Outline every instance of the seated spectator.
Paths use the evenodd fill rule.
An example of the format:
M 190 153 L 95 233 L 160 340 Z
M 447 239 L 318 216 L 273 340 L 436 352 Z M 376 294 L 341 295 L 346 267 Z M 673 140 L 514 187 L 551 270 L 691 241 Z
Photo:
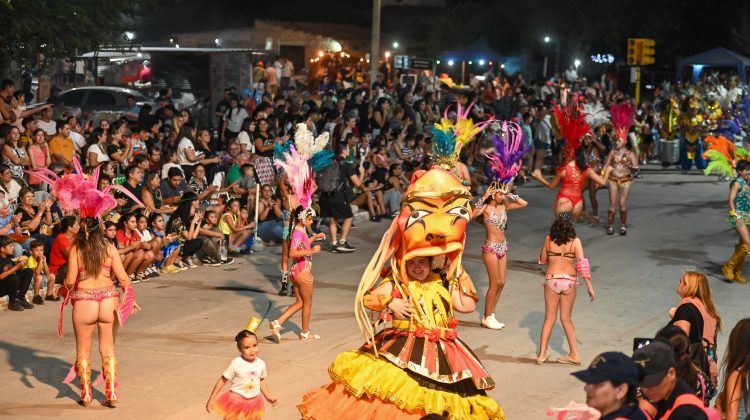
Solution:
M 210 146 L 211 139 L 211 135 L 209 131 L 205 129 L 200 129 L 197 134 L 195 147 L 196 154 L 202 154 L 201 163 L 205 166 L 207 180 L 212 183 L 217 173 L 225 171 L 222 160 Z
M 281 243 L 283 239 L 283 235 L 282 208 L 280 200 L 273 196 L 273 188 L 268 184 L 261 186 L 261 194 L 258 206 L 258 236 L 265 242 Z
M 85 146 L 87 162 L 89 166 L 97 166 L 101 163 L 109 161 L 110 157 L 107 153 L 107 134 L 100 128 L 96 128 L 88 138 L 86 148 Z
M 6 198 L 11 205 L 15 205 L 19 194 L 22 187 L 20 183 L 14 179 L 10 167 L 0 163 L 0 193 L 4 194 L 4 198 Z
M 2 147 L 3 163 L 9 167 L 13 176 L 19 178 L 24 178 L 24 170 L 30 168 L 30 162 L 28 157 L 26 151 L 20 141 L 21 134 L 19 128 L 12 126 L 9 130 L 5 143 Z
M 165 231 L 165 223 L 164 216 L 158 213 L 152 213 L 149 217 L 149 226 L 151 234 L 161 242 L 161 254 L 160 265 L 162 274 L 173 274 L 182 271 L 173 264 L 179 256 L 181 245 L 177 239 L 179 235 L 175 234 L 167 235 Z
M 188 191 L 187 184 L 180 169 L 176 168 L 170 168 L 166 179 L 162 179 L 160 186 L 162 196 L 164 204 L 175 204 L 179 202 L 184 193 Z
M 148 228 L 148 217 L 141 213 L 136 214 L 137 228 L 136 230 L 141 239 L 141 241 L 151 246 L 150 250 L 154 255 L 154 259 L 151 266 L 150 264 L 144 271 L 145 278 L 152 278 L 160 276 L 158 272 L 153 266 L 153 263 L 163 260 L 161 252 L 162 244 L 161 238 L 154 236 Z
M 115 163 L 122 169 L 128 166 L 129 162 L 133 155 L 133 150 L 134 142 L 130 139 L 125 138 L 122 130 L 123 124 L 116 122 L 112 124 L 108 137 L 107 148 L 107 153 L 111 161 Z
M 601 419 L 622 419 L 647 420 L 648 418 L 638 405 L 638 400 L 636 396 L 639 377 L 638 367 L 631 358 L 620 352 L 606 352 L 595 357 L 588 369 L 571 373 L 578 379 L 585 383 L 586 401 L 587 405 L 599 411 L 602 415 Z
M 384 186 L 375 179 L 373 178 L 368 178 L 363 182 L 362 193 L 352 200 L 351 204 L 355 205 L 360 208 L 366 205 L 370 220 L 376 222 L 380 221 L 382 217 L 385 217 L 391 214 L 386 211 L 384 200 L 383 191 Z
M 33 139 L 33 143 L 28 145 L 27 150 L 31 169 L 49 168 L 52 162 L 48 147 L 43 130 L 38 129 L 34 131 Z M 28 177 L 28 184 L 36 191 L 43 189 L 42 181 L 39 177 L 29 174 Z
M 73 159 L 76 155 L 75 142 L 69 137 L 70 127 L 65 121 L 61 120 L 57 122 L 56 129 L 56 134 L 49 141 L 49 151 L 52 161 L 58 163 L 63 164 L 65 167 L 72 168 Z
M 14 250 L 14 240 L 3 234 L 0 238 L 0 297 L 8 296 L 9 302 L 8 309 L 12 311 L 22 311 L 25 309 L 32 309 L 35 307 L 26 300 L 25 294 L 29 289 L 33 275 L 31 270 L 26 269 L 27 259 L 24 255 L 17 258 L 13 258 Z
M 206 172 L 205 168 L 202 164 L 193 165 L 192 175 L 193 174 L 188 183 L 188 188 L 191 192 L 195 193 L 200 204 L 203 209 L 204 209 L 211 205 L 210 200 L 211 195 L 219 189 L 215 186 L 217 185 L 209 184 L 206 178 Z
M 50 235 L 49 227 L 54 223 L 51 214 L 52 200 L 42 201 L 39 207 L 34 206 L 35 197 L 34 193 L 31 189 L 24 187 L 19 194 L 19 205 L 16 210 L 16 214 L 21 214 L 20 225 L 21 229 L 34 238 L 44 242 L 47 254 L 51 248 L 53 239 Z
M 150 171 L 153 172 L 161 173 L 162 166 L 161 153 L 161 149 L 155 146 L 148 148 L 148 158 Z
M 396 164 L 392 164 L 389 168 L 387 180 L 389 185 L 383 195 L 383 198 L 389 215 L 395 215 L 400 211 L 402 202 L 402 195 L 408 187 L 409 183 L 407 179 L 404 175 L 404 171 L 402 165 Z
M 177 239 L 181 245 L 180 258 L 174 264 L 177 268 L 182 269 L 186 267 L 192 268 L 197 267 L 192 261 L 191 257 L 202 248 L 203 242 L 197 238 L 199 233 L 200 223 L 203 217 L 203 213 L 199 209 L 199 203 L 195 194 L 189 191 L 183 194 L 178 207 L 172 215 L 166 229 L 167 234 L 178 234 Z
M 712 383 L 708 374 L 703 372 L 693 361 L 691 357 L 688 336 L 681 328 L 673 325 L 668 325 L 657 332 L 655 339 L 661 340 L 669 344 L 672 348 L 676 363 L 677 376 L 693 389 L 695 395 L 701 398 L 705 406 L 708 406 L 710 401 L 716 393 L 716 389 Z
M 126 179 L 122 186 L 135 197 L 138 198 L 142 197 L 142 187 L 141 183 L 144 176 L 140 168 L 136 166 L 131 166 L 127 168 Z M 135 211 L 136 208 L 141 207 L 138 203 L 130 197 L 123 194 L 123 198 L 126 200 L 125 204 L 121 207 L 120 212 L 122 215 Z
M 135 213 L 128 213 L 119 219 L 120 228 L 116 232 L 117 247 L 122 258 L 123 267 L 134 283 L 139 283 L 145 279 L 145 269 L 154 262 L 155 256 L 150 244 L 142 241 L 140 236 L 137 231 L 137 218 Z
M 218 216 L 215 211 L 210 210 L 206 211 L 202 226 L 200 228 L 198 238 L 204 242 L 200 252 L 201 261 L 204 265 L 215 266 L 219 266 L 223 264 L 230 264 L 235 260 L 232 258 L 223 258 L 220 251 L 224 236 L 220 231 L 218 227 Z
M 56 281 L 61 285 L 67 273 L 67 261 L 69 253 L 80 227 L 78 220 L 75 216 L 67 216 L 61 219 L 57 235 L 56 235 L 50 252 L 49 263 L 50 272 L 56 276 Z
M 20 228 L 21 214 L 11 214 L 9 201 L 4 198 L 0 198 L 0 235 L 7 236 L 11 238 L 13 242 L 13 256 L 17 257 L 21 256 L 23 252 L 23 247 L 20 245 L 32 241 L 31 237 L 20 234 Z
M 234 162 L 227 171 L 225 181 L 225 185 L 229 185 L 239 180 L 242 175 L 241 167 L 249 162 L 249 155 L 243 152 L 238 154 L 234 160 Z
M 246 118 L 242 125 L 242 129 L 237 137 L 237 143 L 239 146 L 241 152 L 245 152 L 250 154 L 254 153 L 255 149 L 254 141 L 252 138 L 256 129 L 257 125 L 256 120 L 250 118 Z
M 141 200 L 148 212 L 164 213 L 169 214 L 173 213 L 176 208 L 176 205 L 165 205 L 163 201 L 160 186 L 160 177 L 158 172 L 149 172 L 144 176 L 143 183 L 141 190 Z
M 239 195 L 241 199 L 241 204 L 245 204 L 244 207 L 250 210 L 255 208 L 256 190 L 257 186 L 255 174 L 255 167 L 251 164 L 244 164 L 241 168 L 242 175 L 239 179 L 227 187 L 234 195 Z
M 644 375 L 639 385 L 644 397 L 654 404 L 654 411 L 647 413 L 654 419 L 670 418 L 676 418 L 696 420 L 709 420 L 703 409 L 703 402 L 694 393 L 692 388 L 677 376 L 676 362 L 670 345 L 661 341 L 655 341 L 633 352 L 633 360 L 642 367 Z M 675 406 L 678 396 L 685 400 L 682 405 Z
M 55 289 L 55 275 L 50 272 L 44 252 L 44 242 L 35 239 L 30 246 L 30 256 L 25 267 L 33 272 L 33 296 L 32 303 L 39 305 L 43 304 L 45 299 L 42 298 L 40 291 L 42 282 L 46 282 L 46 300 L 50 301 L 59 300 L 56 296 Z
M 243 224 L 240 212 L 240 203 L 238 199 L 231 199 L 227 204 L 225 210 L 220 219 L 219 224 L 220 231 L 223 233 L 228 244 L 228 250 L 237 253 L 249 252 L 248 247 L 246 243 L 250 237 L 254 226 L 254 222 Z

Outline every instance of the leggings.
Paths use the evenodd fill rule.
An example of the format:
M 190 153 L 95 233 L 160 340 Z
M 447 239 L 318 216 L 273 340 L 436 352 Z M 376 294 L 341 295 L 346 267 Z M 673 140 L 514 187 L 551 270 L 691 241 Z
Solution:
M 189 257 L 193 255 L 202 248 L 204 242 L 200 239 L 196 238 L 196 239 L 187 240 L 182 246 L 181 252 L 181 256 L 185 257 Z

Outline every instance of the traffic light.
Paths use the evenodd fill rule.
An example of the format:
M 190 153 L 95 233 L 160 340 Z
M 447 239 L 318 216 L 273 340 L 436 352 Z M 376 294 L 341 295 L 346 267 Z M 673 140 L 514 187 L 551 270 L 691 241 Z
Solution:
M 642 44 L 641 47 L 641 54 L 640 63 L 643 65 L 649 65 L 655 63 L 655 41 L 652 39 L 641 39 Z
M 627 64 L 631 66 L 635 66 L 640 64 L 641 60 L 642 52 L 642 39 L 634 38 L 628 38 L 627 59 Z

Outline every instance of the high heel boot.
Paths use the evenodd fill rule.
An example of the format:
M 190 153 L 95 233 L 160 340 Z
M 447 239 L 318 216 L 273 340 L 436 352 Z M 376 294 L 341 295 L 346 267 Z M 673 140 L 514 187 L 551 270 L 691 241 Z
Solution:
M 620 230 L 619 235 L 623 236 L 627 234 L 627 215 L 628 211 L 626 210 L 620 210 Z
M 746 253 L 745 248 L 742 244 L 736 244 L 734 253 L 727 262 L 727 263 L 722 266 L 722 272 L 727 280 L 731 282 L 736 280 L 736 271 L 738 264 L 742 260 L 743 260 Z
M 743 274 L 743 266 L 745 257 L 750 251 L 750 247 L 743 245 L 736 245 L 741 247 L 741 252 L 740 256 L 737 260 L 737 264 L 734 268 L 734 281 L 740 284 L 746 284 L 747 281 Z
M 79 404 L 87 407 L 90 406 L 93 400 L 92 389 L 90 359 L 82 358 L 76 360 L 76 370 L 80 379 L 81 393 Z
M 114 408 L 117 404 L 118 400 L 116 393 L 116 382 L 118 362 L 115 356 L 103 357 L 103 365 L 102 370 L 105 380 L 105 398 L 101 405 Z
M 614 234 L 614 227 L 615 211 L 608 211 L 607 220 L 608 221 L 607 234 L 610 235 Z

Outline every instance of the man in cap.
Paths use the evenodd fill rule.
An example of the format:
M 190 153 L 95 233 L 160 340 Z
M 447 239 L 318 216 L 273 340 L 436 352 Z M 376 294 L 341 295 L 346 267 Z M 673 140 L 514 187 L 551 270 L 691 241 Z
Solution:
M 661 341 L 655 341 L 635 351 L 632 359 L 643 368 L 644 376 L 640 383 L 642 394 L 657 409 L 654 419 L 687 420 L 708 420 L 708 417 L 704 411 L 702 402 L 688 385 L 677 377 L 676 362 L 670 345 Z
M 577 378 L 586 384 L 584 388 L 586 395 L 586 404 L 598 410 L 602 415 L 601 420 L 620 419 L 647 420 L 646 414 L 639 408 L 636 393 L 639 377 L 638 367 L 631 358 L 620 352 L 605 352 L 594 358 L 588 369 L 571 373 Z

